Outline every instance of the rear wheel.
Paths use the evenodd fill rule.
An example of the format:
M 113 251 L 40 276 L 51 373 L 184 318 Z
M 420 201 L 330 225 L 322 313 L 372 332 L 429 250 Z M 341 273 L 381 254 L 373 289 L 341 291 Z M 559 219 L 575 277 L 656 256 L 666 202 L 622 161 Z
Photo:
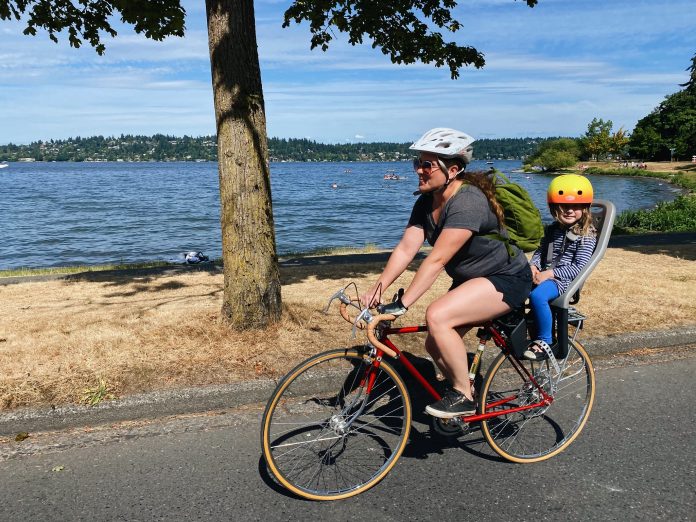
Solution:
M 591 361 L 582 345 L 569 339 L 569 352 L 566 360 L 558 360 L 558 369 L 551 361 L 535 362 L 523 360 L 513 361 L 510 355 L 500 354 L 493 363 L 486 376 L 481 397 L 481 413 L 511 410 L 515 408 L 541 402 L 541 393 L 520 368 L 525 368 L 543 390 L 554 399 L 550 404 L 517 412 L 513 412 L 486 420 L 481 423 L 484 436 L 493 450 L 505 459 L 520 463 L 529 463 L 545 460 L 563 451 L 581 432 L 592 409 L 595 393 L 595 376 Z
M 264 457 L 273 476 L 286 488 L 303 497 L 318 500 L 336 500 L 359 494 L 376 484 L 389 472 L 400 456 L 407 442 L 411 419 L 411 406 L 406 386 L 401 378 L 387 361 L 381 361 L 378 367 L 373 364 L 373 359 L 358 349 L 345 349 L 322 353 L 300 364 L 281 381 L 269 401 L 263 416 L 261 439 Z M 367 385 L 372 380 L 373 384 L 371 392 L 367 394 Z

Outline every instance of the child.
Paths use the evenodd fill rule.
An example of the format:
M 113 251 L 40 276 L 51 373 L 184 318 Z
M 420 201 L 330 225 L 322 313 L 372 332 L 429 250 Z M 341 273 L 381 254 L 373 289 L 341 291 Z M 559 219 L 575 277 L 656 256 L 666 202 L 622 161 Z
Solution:
M 530 265 L 535 286 L 530 295 L 531 310 L 536 324 L 536 338 L 522 356 L 530 360 L 543 360 L 547 358 L 552 340 L 552 314 L 549 303 L 567 290 L 570 284 L 590 259 L 596 245 L 596 231 L 593 226 L 590 211 L 593 195 L 593 189 L 589 180 L 584 176 L 571 174 L 558 176 L 549 185 L 547 196 L 550 212 L 555 221 L 548 227 L 540 245 L 531 258 Z

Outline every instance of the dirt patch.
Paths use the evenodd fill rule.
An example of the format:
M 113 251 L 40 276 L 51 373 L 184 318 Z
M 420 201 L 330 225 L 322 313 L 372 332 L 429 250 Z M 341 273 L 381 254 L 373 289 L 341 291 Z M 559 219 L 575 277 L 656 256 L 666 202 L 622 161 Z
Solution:
M 384 263 L 353 264 L 282 268 L 284 313 L 281 322 L 265 331 L 236 333 L 219 320 L 224 277 L 218 272 L 109 274 L 91 278 L 22 283 L 0 287 L 3 306 L 0 322 L 0 409 L 85 401 L 95 393 L 114 396 L 175 387 L 224 383 L 262 377 L 279 377 L 299 361 L 319 351 L 361 343 L 363 338 L 351 339 L 350 328 L 335 312 L 324 316 L 321 311 L 330 295 L 353 280 L 363 290 L 376 278 Z M 696 316 L 696 245 L 680 246 L 682 257 L 650 247 L 635 251 L 611 248 L 584 288 L 579 308 L 589 316 L 585 336 L 601 336 L 626 332 L 664 329 L 693 323 Z M 444 275 L 410 311 L 401 323 L 421 323 L 427 304 L 447 290 L 450 281 Z M 423 335 L 408 335 L 396 341 L 401 348 L 422 355 Z M 406 286 L 414 273 L 410 270 L 392 287 Z

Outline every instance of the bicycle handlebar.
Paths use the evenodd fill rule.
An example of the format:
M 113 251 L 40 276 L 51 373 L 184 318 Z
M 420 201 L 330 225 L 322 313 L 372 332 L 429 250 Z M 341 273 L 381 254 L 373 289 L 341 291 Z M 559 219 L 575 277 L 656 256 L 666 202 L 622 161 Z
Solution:
M 382 351 L 391 357 L 397 357 L 396 352 L 378 340 L 377 335 L 375 331 L 381 322 L 395 320 L 396 316 L 389 314 L 381 314 L 373 315 L 368 308 L 362 309 L 360 313 L 354 318 L 351 317 L 347 307 L 350 305 L 360 309 L 346 294 L 344 288 L 335 293 L 329 300 L 324 312 L 327 312 L 333 300 L 338 299 L 340 302 L 339 310 L 340 314 L 345 320 L 353 325 L 353 333 L 355 334 L 356 329 L 367 330 L 367 336 L 370 343 L 376 348 Z
M 349 323 L 353 324 L 353 326 L 362 330 L 365 329 L 365 325 L 362 321 L 361 314 L 355 318 L 351 318 L 349 313 L 347 309 L 347 304 L 341 301 L 339 308 L 340 315 Z
M 380 314 L 372 317 L 373 320 L 367 325 L 367 337 L 371 344 L 391 357 L 396 358 L 397 356 L 396 352 L 378 340 L 375 334 L 375 328 L 383 321 L 392 321 L 396 319 L 396 316 L 392 314 Z

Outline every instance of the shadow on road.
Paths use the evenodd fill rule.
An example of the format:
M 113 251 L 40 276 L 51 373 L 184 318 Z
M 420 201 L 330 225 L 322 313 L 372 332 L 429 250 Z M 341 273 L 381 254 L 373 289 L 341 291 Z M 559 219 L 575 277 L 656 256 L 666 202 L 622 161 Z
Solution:
M 434 418 L 425 413 L 425 407 L 435 401 L 425 390 L 408 372 L 403 365 L 396 360 L 393 365 L 406 384 L 411 400 L 413 421 L 410 436 L 410 440 L 402 456 L 407 458 L 426 459 L 432 454 L 442 454 L 446 448 L 459 448 L 477 457 L 498 462 L 506 462 L 502 458 L 492 453 L 482 434 L 479 423 L 471 425 L 468 432 L 446 436 L 439 433 L 432 426 Z M 441 395 L 445 388 L 445 383 L 436 379 L 436 368 L 429 359 L 404 351 L 403 353 L 422 375 Z

